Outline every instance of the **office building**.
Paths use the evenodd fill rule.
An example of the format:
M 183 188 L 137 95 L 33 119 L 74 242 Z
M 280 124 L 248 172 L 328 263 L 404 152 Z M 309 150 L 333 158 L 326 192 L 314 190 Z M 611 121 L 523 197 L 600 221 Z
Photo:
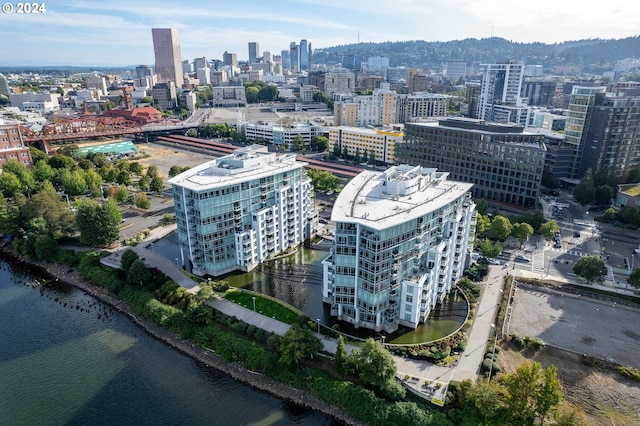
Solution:
M 289 72 L 291 69 L 290 54 L 289 50 L 282 50 L 281 53 L 281 62 L 282 70 L 283 74 Z
M 32 167 L 32 161 L 29 147 L 24 144 L 22 134 L 21 126 L 17 125 L 0 125 L 0 172 L 7 161 L 16 161 L 27 167 Z
M 389 57 L 369 57 L 367 60 L 367 69 L 369 72 L 380 73 L 385 75 L 389 66 Z
M 200 58 L 195 58 L 193 62 L 194 70 L 196 70 L 204 68 L 210 68 L 210 67 L 209 63 L 205 56 Z
M 452 84 L 456 84 L 460 79 L 464 79 L 471 74 L 472 70 L 472 64 L 468 62 L 464 61 L 448 61 L 446 71 L 446 77 L 450 80 Z
M 423 92 L 427 92 L 429 88 L 428 76 L 424 74 L 416 69 L 411 69 L 407 75 L 407 87 L 408 93 Z
M 136 67 L 136 75 L 137 79 L 141 79 L 142 80 L 148 77 L 152 77 L 154 74 L 153 69 L 151 66 L 145 65 L 140 65 Z
M 300 62 L 301 56 L 300 47 L 295 41 L 290 43 L 289 54 L 290 68 L 291 72 L 296 73 L 300 72 Z
M 199 276 L 207 275 L 218 276 L 237 270 L 250 271 L 260 263 L 296 247 L 309 238 L 309 218 L 312 207 L 311 182 L 304 172 L 305 163 L 296 160 L 296 155 L 282 155 L 268 152 L 267 146 L 255 145 L 236 150 L 231 154 L 195 167 L 169 180 L 173 190 L 180 254 L 178 262 L 187 270 Z
M 336 126 L 342 125 L 359 127 L 372 126 L 388 125 L 396 122 L 396 93 L 388 89 L 388 83 L 384 83 L 380 89 L 375 89 L 371 95 L 363 95 L 355 96 L 344 101 L 334 102 L 334 121 Z
M 497 107 L 514 106 L 521 106 L 521 92 L 524 73 L 524 67 L 522 63 L 518 63 L 514 61 L 495 64 L 481 64 L 484 68 L 480 92 L 478 102 L 478 109 L 477 118 L 487 121 L 496 122 L 509 122 L 503 120 L 510 118 L 510 114 L 505 114 L 504 108 L 497 112 Z
M 158 83 L 154 85 L 151 91 L 151 95 L 153 99 L 153 105 L 154 107 L 164 111 L 172 109 L 177 106 L 177 94 L 176 87 L 172 81 L 162 83 Z
M 107 85 L 106 78 L 96 73 L 92 73 L 84 76 L 84 81 L 87 88 L 92 89 L 90 88 L 98 89 L 101 96 L 107 96 Z
M 330 304 L 330 314 L 355 326 L 391 333 L 401 326 L 415 328 L 426 320 L 429 313 L 444 297 L 462 275 L 466 259 L 472 247 L 475 228 L 475 206 L 470 195 L 471 184 L 447 180 L 448 174 L 435 169 L 400 165 L 381 172 L 364 171 L 348 183 L 340 193 L 334 204 L 331 219 L 336 223 L 334 243 L 330 254 L 323 262 L 323 302 Z
M 310 46 L 306 39 L 302 39 L 299 44 L 300 60 L 300 70 L 309 70 L 310 66 Z
M 213 90 L 211 105 L 215 107 L 221 107 L 242 106 L 246 105 L 246 94 L 244 86 L 220 86 L 218 87 L 213 87 L 212 92 Z
M 443 117 L 447 115 L 447 107 L 451 96 L 442 94 L 423 92 L 409 94 L 400 94 L 396 95 L 396 118 L 395 122 L 402 123 L 416 122 L 433 117 Z
M 248 45 L 249 60 L 249 64 L 252 64 L 257 62 L 259 57 L 260 57 L 259 44 L 258 42 L 249 42 Z
M 176 87 L 181 87 L 183 83 L 182 63 L 179 37 L 177 29 L 152 28 L 152 33 L 155 58 L 155 66 L 158 82 L 164 82 L 173 81 Z
M 522 88 L 522 97 L 527 100 L 527 105 L 534 106 L 553 107 L 556 94 L 557 83 L 552 80 L 544 80 L 532 78 L 528 78 L 524 80 Z
M 224 64 L 229 66 L 236 67 L 238 66 L 237 54 L 235 53 L 228 53 L 226 50 L 223 55 L 223 62 Z
M 358 162 L 364 161 L 389 164 L 390 165 L 394 164 L 395 158 L 395 145 L 403 141 L 403 132 L 399 125 L 391 128 L 367 128 L 344 126 L 337 127 L 329 127 L 329 152 L 333 152 L 336 148 L 342 153 L 345 149 L 350 156 L 358 157 Z
M 8 82 L 8 80 L 6 76 L 0 73 L 0 95 L 4 95 L 8 97 L 10 93 L 10 88 Z
M 355 74 L 347 69 L 341 68 L 336 68 L 323 74 L 324 82 L 322 85 L 314 82 L 310 79 L 309 84 L 314 84 L 320 87 L 324 87 L 324 91 L 329 98 L 335 93 L 344 93 L 353 91 L 355 87 Z
M 520 208 L 534 208 L 539 194 L 545 159 L 546 149 L 543 136 L 537 133 L 525 132 L 522 126 L 511 124 L 487 123 L 481 120 L 450 118 L 430 123 L 406 123 L 403 142 L 395 146 L 395 163 L 418 165 L 446 170 L 450 173 L 451 178 L 459 181 L 473 183 L 473 193 L 476 198 L 483 198 L 490 203 L 505 204 Z
M 35 111 L 45 113 L 60 111 L 60 105 L 58 99 L 59 95 L 57 93 L 41 92 L 27 92 L 23 93 L 9 93 L 9 99 L 11 106 L 17 107 L 24 111 Z

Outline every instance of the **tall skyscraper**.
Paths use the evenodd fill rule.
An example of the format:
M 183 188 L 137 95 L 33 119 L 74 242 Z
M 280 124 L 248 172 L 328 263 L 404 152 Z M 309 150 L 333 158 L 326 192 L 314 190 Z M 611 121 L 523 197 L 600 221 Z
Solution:
M 140 65 L 136 67 L 136 77 L 139 79 L 143 79 L 147 77 L 152 77 L 153 75 L 153 69 L 151 66 L 145 65 Z
M 303 38 L 300 42 L 299 48 L 300 54 L 300 69 L 303 70 L 308 70 L 309 68 L 309 54 L 307 40 Z
M 257 58 L 260 56 L 259 49 L 259 43 L 257 42 L 249 42 L 248 44 L 249 58 L 249 63 L 252 64 L 257 62 Z
M 291 67 L 290 56 L 290 52 L 287 50 L 282 50 L 281 53 L 281 61 L 282 69 L 283 73 L 290 71 Z
M 155 67 L 159 82 L 173 81 L 177 87 L 181 87 L 184 80 L 182 76 L 182 64 L 178 29 L 153 28 L 152 31 L 155 59 Z
M 290 68 L 292 72 L 300 72 L 300 47 L 295 41 L 290 43 L 290 47 L 289 51 L 290 55 Z

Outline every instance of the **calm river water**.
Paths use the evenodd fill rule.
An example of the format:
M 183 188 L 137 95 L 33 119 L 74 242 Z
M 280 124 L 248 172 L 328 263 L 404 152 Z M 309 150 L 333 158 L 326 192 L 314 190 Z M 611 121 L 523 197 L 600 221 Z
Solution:
M 336 423 L 324 415 L 297 407 L 243 385 L 171 349 L 149 336 L 123 316 L 92 297 L 70 286 L 59 284 L 32 287 L 35 280 L 21 265 L 0 260 L 0 425 L 300 425 L 332 425 Z

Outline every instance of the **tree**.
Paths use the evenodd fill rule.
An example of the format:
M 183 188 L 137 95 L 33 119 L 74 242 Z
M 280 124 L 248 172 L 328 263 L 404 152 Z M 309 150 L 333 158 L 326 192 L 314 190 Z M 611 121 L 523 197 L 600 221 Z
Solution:
M 553 238 L 560 230 L 559 226 L 555 220 L 551 220 L 546 222 L 542 224 L 539 231 L 541 235 L 547 238 Z
M 303 135 L 298 134 L 296 135 L 295 135 L 292 141 L 292 150 L 297 152 L 301 150 L 304 146 L 304 140 L 302 136 Z
M 520 243 L 520 248 L 522 247 L 522 243 L 530 237 L 534 232 L 533 227 L 527 223 L 517 223 L 512 226 L 511 232 L 511 236 L 517 239 Z
M 139 255 L 133 250 L 131 249 L 127 249 L 122 253 L 121 260 L 120 269 L 121 269 L 126 273 L 127 273 L 135 261 L 139 259 Z
M 146 176 L 150 177 L 148 178 L 153 178 L 158 176 L 158 170 L 157 166 L 153 165 L 152 165 L 150 166 L 149 166 L 146 172 Z
M 72 171 L 68 169 L 61 169 L 59 170 L 57 179 L 61 186 L 64 192 L 70 195 L 84 195 L 87 191 L 89 187 L 86 182 L 84 170 L 79 168 Z
M 22 188 L 21 183 L 18 177 L 14 173 L 10 172 L 3 172 L 0 176 L 0 190 L 2 194 L 8 197 L 13 197 L 17 194 L 21 192 Z
M 151 273 L 142 260 L 136 259 L 131 265 L 127 272 L 127 282 L 130 284 L 138 284 L 142 287 L 151 277 Z
M 351 362 L 355 368 L 359 377 L 364 381 L 381 389 L 385 388 L 390 380 L 394 380 L 396 373 L 396 367 L 394 359 L 381 343 L 376 341 L 372 338 L 368 338 L 360 350 L 353 353 L 351 357 Z
M 490 258 L 494 258 L 500 255 L 502 247 L 499 241 L 493 243 L 488 239 L 485 238 L 479 245 L 479 249 L 482 256 Z
M 594 201 L 600 205 L 610 205 L 611 201 L 614 196 L 615 192 L 614 188 L 609 185 L 602 185 L 595 187 L 594 194 Z
M 634 269 L 634 270 L 627 279 L 627 281 L 632 287 L 636 288 L 640 288 L 640 269 Z
M 154 176 L 156 177 L 153 177 L 150 183 L 149 188 L 151 191 L 158 192 L 162 192 L 164 189 L 164 183 L 163 179 L 158 176 Z
M 36 186 L 34 177 L 32 171 L 23 164 L 15 160 L 10 160 L 3 165 L 2 170 L 4 172 L 10 172 L 16 175 L 20 181 L 21 187 L 21 191 L 27 195 L 32 194 Z
M 338 335 L 336 350 L 334 357 L 334 368 L 336 372 L 340 375 L 344 375 L 348 372 L 349 364 L 349 360 L 345 345 L 344 337 L 342 335 Z
M 599 256 L 585 256 L 578 259 L 573 266 L 573 270 L 575 274 L 586 279 L 588 283 L 594 281 L 602 282 L 608 271 L 604 262 Z
M 310 144 L 311 149 L 312 149 L 318 152 L 323 152 L 328 149 L 329 143 L 329 142 L 328 138 L 321 136 L 314 136 L 311 141 L 311 146 Z
M 280 354 L 280 360 L 286 364 L 290 365 L 299 364 L 300 360 L 307 357 L 313 357 L 322 347 L 322 343 L 315 334 L 311 330 L 303 328 L 294 323 L 284 335 L 278 349 Z
M 124 186 L 119 186 L 117 190 L 115 192 L 115 198 L 118 203 L 123 203 L 127 200 L 129 193 L 128 189 Z
M 116 180 L 114 181 L 120 185 L 132 185 L 133 181 L 131 174 L 128 170 L 121 170 L 118 174 Z
M 142 166 L 139 162 L 131 162 L 129 165 L 129 171 L 134 174 L 139 175 L 141 175 L 143 171 Z
M 482 216 L 486 216 L 488 212 L 488 205 L 485 199 L 478 199 L 476 202 L 476 209 L 478 213 L 484 215 Z
M 562 399 L 562 390 L 560 382 L 557 376 L 557 370 L 553 366 L 543 370 L 538 362 L 526 361 L 512 374 L 503 375 L 503 384 L 507 392 L 505 400 L 508 407 L 507 416 L 509 420 L 508 424 L 531 425 L 538 419 L 543 423 L 548 414 L 553 410 L 557 409 Z
M 139 189 L 145 191 L 149 190 L 151 179 L 149 176 L 141 176 L 139 180 L 138 181 L 138 185 L 137 185 Z
M 150 208 L 151 204 L 149 198 L 144 193 L 140 193 L 135 197 L 134 204 L 137 207 L 145 210 Z
M 54 179 L 55 175 L 55 170 L 51 167 L 47 161 L 43 160 L 39 160 L 32 169 L 33 176 L 37 181 L 41 182 L 45 180 L 49 180 L 50 181 Z
M 25 204 L 20 210 L 23 217 L 28 220 L 35 218 L 42 218 L 47 231 L 54 239 L 58 239 L 66 235 L 70 235 L 75 229 L 75 216 L 66 203 L 62 201 L 59 196 L 54 193 L 46 192 L 40 192 L 28 199 Z
M 213 295 L 213 290 L 211 285 L 206 282 L 201 282 L 198 291 L 195 295 L 190 297 L 185 313 L 185 317 L 191 322 L 197 324 L 206 324 L 210 322 L 211 318 L 211 309 L 205 304 Z
M 476 232 L 479 236 L 483 234 L 490 229 L 491 224 L 491 220 L 488 215 L 479 214 L 477 215 Z
M 187 166 L 183 167 L 175 165 L 169 169 L 168 175 L 171 178 L 180 174 L 189 169 Z
M 505 240 L 511 233 L 512 225 L 508 218 L 498 215 L 492 219 L 491 224 L 489 231 L 490 236 L 494 239 L 501 240 Z
M 49 158 L 49 164 L 55 169 L 67 169 L 71 170 L 77 166 L 76 161 L 71 157 L 62 154 L 58 154 Z
M 589 168 L 583 178 L 579 182 L 574 189 L 574 197 L 576 201 L 583 205 L 588 204 L 593 201 L 595 188 L 593 177 Z
M 98 247 L 107 246 L 118 240 L 119 236 L 119 227 L 122 217 L 114 200 L 108 199 L 101 205 L 94 201 L 85 199 L 78 202 L 78 210 L 76 216 L 76 223 L 77 227 L 80 232 L 80 239 L 83 243 Z

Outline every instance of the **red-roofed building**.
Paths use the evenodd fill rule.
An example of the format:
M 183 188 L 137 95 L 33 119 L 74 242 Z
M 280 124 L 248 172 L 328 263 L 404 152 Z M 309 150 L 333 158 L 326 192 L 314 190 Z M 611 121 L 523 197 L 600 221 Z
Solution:
M 129 121 L 133 121 L 142 125 L 162 121 L 162 117 L 160 111 L 153 107 L 148 106 L 146 107 L 138 107 L 130 110 L 120 109 L 116 109 L 105 111 L 103 115 L 109 117 L 122 117 Z

